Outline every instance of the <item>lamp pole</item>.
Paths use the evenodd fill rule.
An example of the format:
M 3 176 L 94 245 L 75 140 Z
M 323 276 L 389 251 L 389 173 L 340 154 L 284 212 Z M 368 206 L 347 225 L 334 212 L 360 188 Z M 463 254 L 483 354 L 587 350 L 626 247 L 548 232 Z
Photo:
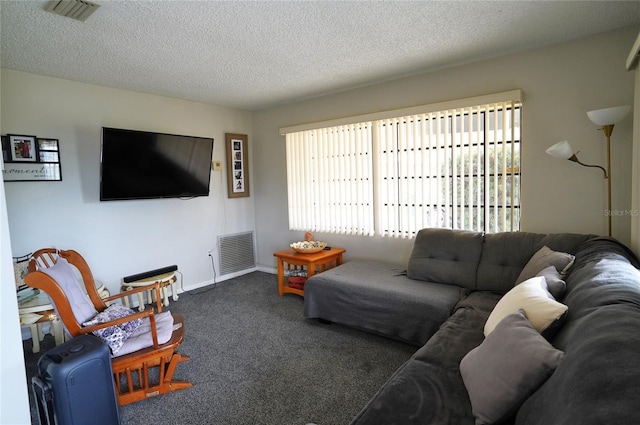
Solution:
M 611 166 L 611 135 L 613 131 L 614 125 L 610 124 L 602 127 L 602 129 L 606 137 L 607 141 L 607 154 L 608 194 L 608 234 L 610 237 L 612 234 L 612 199 Z
M 611 164 L 611 135 L 615 124 L 621 121 L 627 115 L 631 108 L 629 105 L 600 109 L 587 112 L 588 118 L 595 124 L 600 126 L 604 133 L 607 139 L 607 159 L 608 181 L 608 228 L 609 236 L 612 235 L 612 212 L 611 208 L 612 204 Z

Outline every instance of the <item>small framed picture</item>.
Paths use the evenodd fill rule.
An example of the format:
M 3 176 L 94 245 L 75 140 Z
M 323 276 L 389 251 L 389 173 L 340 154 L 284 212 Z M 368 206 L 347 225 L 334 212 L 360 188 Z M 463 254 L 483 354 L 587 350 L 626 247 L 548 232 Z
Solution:
M 250 197 L 249 183 L 248 154 L 248 140 L 247 135 L 239 134 L 234 134 L 226 133 L 227 167 L 228 198 Z
M 39 150 L 52 151 L 58 151 L 59 149 L 58 143 L 58 139 L 52 139 L 38 138 L 38 146 Z
M 36 136 L 18 135 L 8 134 L 9 142 L 9 147 L 12 161 L 23 162 L 36 162 L 37 160 Z
M 38 160 L 41 162 L 60 162 L 59 157 L 59 145 L 57 139 L 51 139 L 37 138 L 38 152 Z

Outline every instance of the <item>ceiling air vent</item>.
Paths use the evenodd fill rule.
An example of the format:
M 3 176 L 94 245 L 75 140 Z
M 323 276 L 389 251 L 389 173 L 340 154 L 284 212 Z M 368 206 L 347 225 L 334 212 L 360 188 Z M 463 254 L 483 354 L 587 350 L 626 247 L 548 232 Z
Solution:
M 85 22 L 84 21 L 100 7 L 101 5 L 84 0 L 52 0 L 46 5 L 45 10 L 56 14 Z

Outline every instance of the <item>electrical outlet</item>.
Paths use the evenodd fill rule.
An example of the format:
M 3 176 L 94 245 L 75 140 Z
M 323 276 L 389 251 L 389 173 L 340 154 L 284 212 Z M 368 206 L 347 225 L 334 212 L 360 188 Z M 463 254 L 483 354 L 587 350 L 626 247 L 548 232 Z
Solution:
M 213 171 L 222 171 L 222 162 L 220 161 L 213 161 L 212 163 L 212 167 Z

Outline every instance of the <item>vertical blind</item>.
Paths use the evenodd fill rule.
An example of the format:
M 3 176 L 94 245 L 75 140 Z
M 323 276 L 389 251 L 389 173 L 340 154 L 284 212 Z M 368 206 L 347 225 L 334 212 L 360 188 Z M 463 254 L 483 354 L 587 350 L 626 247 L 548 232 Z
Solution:
M 286 141 L 289 215 L 290 229 L 347 234 L 372 235 L 374 231 L 373 222 L 373 180 L 371 146 L 371 122 L 353 124 L 287 134 Z
M 519 230 L 520 148 L 520 105 L 512 101 L 375 121 L 378 138 L 377 159 L 379 165 L 376 177 L 378 198 L 376 228 L 382 236 L 411 237 L 424 227 L 442 227 L 492 232 Z
M 520 99 L 469 106 L 293 132 L 286 134 L 289 217 L 291 229 L 334 233 L 412 238 L 423 227 L 438 227 L 493 232 L 518 230 L 520 215 Z

